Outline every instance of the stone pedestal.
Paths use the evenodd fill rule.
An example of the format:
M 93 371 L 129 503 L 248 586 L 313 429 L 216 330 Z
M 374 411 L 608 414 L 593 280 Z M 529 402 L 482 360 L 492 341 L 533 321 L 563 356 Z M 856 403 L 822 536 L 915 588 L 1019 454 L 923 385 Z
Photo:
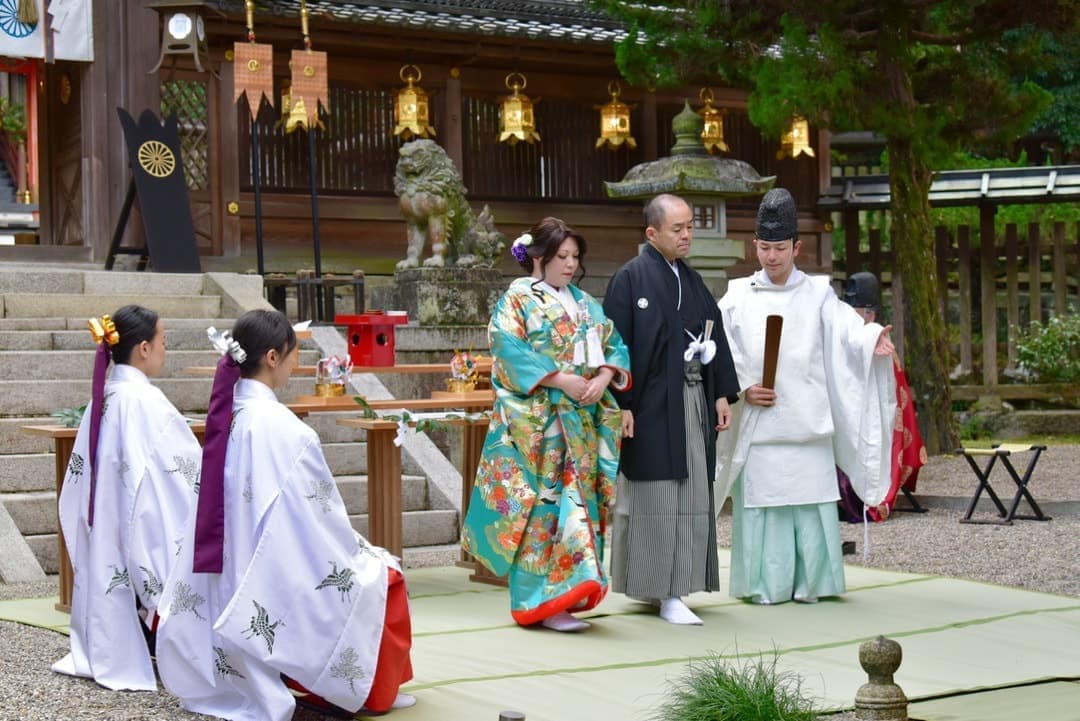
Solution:
M 727 290 L 728 277 L 726 269 L 744 258 L 744 242 L 717 237 L 702 237 L 701 231 L 695 231 L 690 252 L 686 260 L 689 265 L 701 274 L 707 286 L 717 299 L 721 298 Z
M 877 638 L 860 644 L 859 653 L 860 664 L 869 677 L 869 681 L 858 689 L 855 699 L 855 716 L 860 721 L 908 721 L 908 701 L 903 691 L 894 681 L 893 675 L 899 667 L 902 659 L 902 651 L 899 643 L 879 635 Z
M 394 275 L 398 309 L 406 310 L 410 319 L 416 321 L 422 326 L 484 326 L 488 324 L 493 307 L 508 285 L 499 270 L 486 268 L 436 268 L 420 267 L 396 271 Z

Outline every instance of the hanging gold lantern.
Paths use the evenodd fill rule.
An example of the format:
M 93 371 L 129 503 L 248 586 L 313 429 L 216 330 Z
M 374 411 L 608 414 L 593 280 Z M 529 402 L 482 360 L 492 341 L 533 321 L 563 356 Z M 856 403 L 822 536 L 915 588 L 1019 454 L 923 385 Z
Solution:
M 516 72 L 507 74 L 505 84 L 513 93 L 502 99 L 500 111 L 500 131 L 499 142 L 508 142 L 513 145 L 520 141 L 531 143 L 541 141 L 540 135 L 536 131 L 535 119 L 533 109 L 534 101 L 527 96 L 519 92 L 526 87 L 526 79 L 522 74 Z
M 730 150 L 724 139 L 723 116 L 724 110 L 715 108 L 711 105 L 714 99 L 713 92 L 708 88 L 702 88 L 698 95 L 704 104 L 698 111 L 704 120 L 704 125 L 701 135 L 702 142 L 710 154 L 720 151 L 729 152 Z
M 601 106 L 596 106 L 600 111 L 600 122 L 601 136 L 597 139 L 595 147 L 598 148 L 607 145 L 613 149 L 624 143 L 631 149 L 636 148 L 636 142 L 630 133 L 630 106 L 620 101 L 621 87 L 617 81 L 610 81 L 607 88 L 611 98 L 609 102 Z
M 430 125 L 429 97 L 426 91 L 413 83 L 418 83 L 423 75 L 417 66 L 409 64 L 401 68 L 399 75 L 406 86 L 399 89 L 394 101 L 394 118 L 395 122 L 394 135 L 400 135 L 406 142 L 414 137 L 422 138 L 435 137 L 436 129 Z
M 809 141 L 809 125 L 807 119 L 795 115 L 789 128 L 781 137 L 781 148 L 777 154 L 777 159 L 782 158 L 786 155 L 795 158 L 801 154 L 805 154 L 811 157 L 816 157 Z

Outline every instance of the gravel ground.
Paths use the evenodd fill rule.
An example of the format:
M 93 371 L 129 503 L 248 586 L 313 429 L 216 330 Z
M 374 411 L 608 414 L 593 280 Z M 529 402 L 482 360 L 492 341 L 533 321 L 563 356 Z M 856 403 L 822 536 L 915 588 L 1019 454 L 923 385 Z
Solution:
M 1017 521 L 1011 526 L 958 524 L 958 520 L 975 488 L 975 477 L 962 457 L 949 456 L 933 457 L 920 474 L 917 496 L 930 510 L 924 514 L 896 513 L 886 522 L 871 526 L 871 553 L 865 562 L 862 558 L 862 526 L 845 524 L 841 530 L 843 539 L 857 542 L 858 554 L 848 557 L 849 563 L 885 569 L 957 577 L 1065 595 L 1080 598 L 1080 445 L 1052 446 L 1040 460 L 1031 483 L 1032 494 L 1054 520 L 1050 522 Z M 52 632 L 10 623 L 0 623 L 0 721 L 161 721 L 192 721 L 211 718 L 183 711 L 173 698 L 163 693 L 119 693 L 108 691 L 90 682 L 51 674 L 49 665 L 68 651 L 68 638 Z M 41 583 L 0 585 L 0 599 L 41 597 L 58 593 L 55 578 Z M 1008 502 L 1016 487 L 1004 473 L 996 469 L 990 483 Z M 730 544 L 730 513 L 723 512 L 717 527 L 722 547 Z M 295 721 L 319 721 L 325 717 L 301 710 L 294 716 Z M 853 713 L 830 716 L 830 721 L 852 721 Z M 981 507 L 976 517 L 991 518 Z M 1017 463 L 1026 464 L 1026 457 L 1021 456 Z

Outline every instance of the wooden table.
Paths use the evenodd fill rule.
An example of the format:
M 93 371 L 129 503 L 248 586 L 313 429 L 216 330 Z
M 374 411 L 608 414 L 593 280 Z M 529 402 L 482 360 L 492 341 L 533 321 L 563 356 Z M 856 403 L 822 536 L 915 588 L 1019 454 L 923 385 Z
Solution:
M 351 369 L 352 374 L 368 373 L 375 374 L 388 374 L 392 373 L 413 375 L 449 373 L 449 363 L 428 363 L 426 364 L 399 364 L 391 366 L 367 366 L 363 367 L 355 366 Z M 217 366 L 190 366 L 181 370 L 185 375 L 200 377 L 213 377 Z M 316 366 L 310 365 L 299 365 L 293 370 L 292 375 L 300 377 L 314 377 L 316 373 Z M 476 369 L 480 376 L 490 376 L 491 370 L 491 358 L 482 358 L 477 361 Z
M 367 438 L 368 510 L 369 517 L 368 540 L 400 557 L 403 553 L 401 490 L 401 449 L 393 444 L 398 432 L 398 422 L 379 418 L 344 418 L 337 421 L 339 425 L 366 430 Z M 476 391 L 463 394 L 437 393 L 427 399 L 401 399 L 369 402 L 373 408 L 416 410 L 447 410 L 461 409 L 467 413 L 474 413 L 491 408 L 493 400 L 492 391 Z M 475 419 L 447 419 L 448 423 L 464 424 L 463 442 L 463 490 L 474 475 L 488 421 L 486 417 Z M 299 404 L 293 404 L 303 409 L 311 407 Z
M 55 474 L 56 495 L 58 503 L 78 428 L 55 425 L 28 425 L 20 427 L 20 431 L 27 434 L 48 436 L 54 440 Z M 73 584 L 73 574 L 60 523 L 57 506 L 57 526 L 59 573 L 59 602 L 54 606 L 58 611 L 70 613 Z
M 495 393 L 489 389 L 464 393 L 434 392 L 430 398 L 416 399 L 392 399 L 366 400 L 367 405 L 373 410 L 394 410 L 423 411 L 462 408 L 469 412 L 481 411 L 492 407 Z M 286 405 L 298 415 L 302 416 L 312 412 L 329 411 L 358 411 L 363 410 L 351 395 L 329 397 L 301 395 L 293 402 Z
M 78 428 L 56 425 L 28 425 L 19 427 L 21 432 L 32 435 L 47 436 L 54 440 L 56 498 L 58 503 L 67 469 L 77 433 Z M 57 526 L 59 581 L 59 602 L 54 606 L 59 611 L 70 613 L 73 586 L 73 573 L 58 514 L 57 505 Z M 205 431 L 205 423 L 191 424 L 192 431 L 201 442 Z

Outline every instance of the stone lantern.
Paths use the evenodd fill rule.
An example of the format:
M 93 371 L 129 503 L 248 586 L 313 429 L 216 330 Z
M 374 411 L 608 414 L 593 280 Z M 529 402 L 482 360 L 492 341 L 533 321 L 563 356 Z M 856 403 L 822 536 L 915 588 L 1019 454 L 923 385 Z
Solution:
M 679 195 L 691 205 L 694 218 L 693 240 L 688 261 L 702 276 L 712 292 L 719 298 L 726 290 L 727 275 L 724 269 L 745 258 L 744 241 L 727 238 L 726 199 L 732 197 L 759 196 L 771 189 L 775 182 L 775 176 L 761 177 L 755 169 L 744 161 L 708 155 L 701 138 L 704 119 L 686 103 L 683 110 L 673 120 L 672 126 L 676 141 L 669 156 L 634 166 L 626 174 L 622 181 L 605 183 L 608 197 L 618 199 L 648 199 L 663 192 Z

